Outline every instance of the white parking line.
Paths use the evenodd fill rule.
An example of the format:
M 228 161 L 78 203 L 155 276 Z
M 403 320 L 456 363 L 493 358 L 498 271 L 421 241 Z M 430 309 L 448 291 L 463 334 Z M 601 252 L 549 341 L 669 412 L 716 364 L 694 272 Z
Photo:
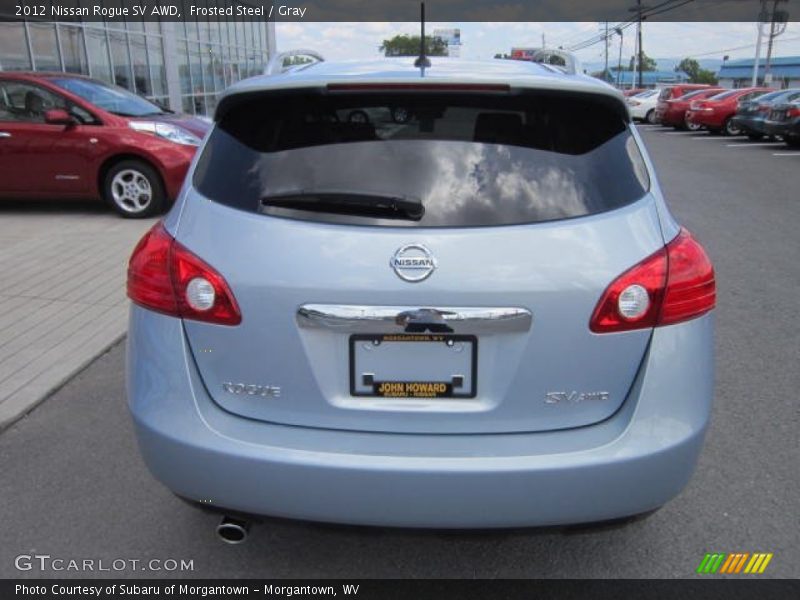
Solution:
M 694 135 L 698 132 L 690 131 L 668 131 L 664 133 L 667 135 Z
M 726 144 L 727 147 L 759 147 L 776 146 L 780 146 L 784 145 L 783 142 L 765 142 L 763 143 L 742 143 Z
M 711 140 L 723 142 L 726 141 L 726 138 L 719 136 L 712 135 L 708 134 L 701 134 L 696 136 L 690 139 L 701 140 Z
M 773 156 L 799 156 L 800 158 L 800 152 L 789 152 L 785 153 L 772 153 Z

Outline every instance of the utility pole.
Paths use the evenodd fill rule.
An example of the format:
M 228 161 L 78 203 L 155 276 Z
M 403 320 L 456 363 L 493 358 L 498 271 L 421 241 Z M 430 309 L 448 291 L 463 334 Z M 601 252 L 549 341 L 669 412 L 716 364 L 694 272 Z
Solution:
M 609 41 L 609 37 L 608 24 L 607 20 L 604 24 L 605 33 L 604 34 L 604 77 L 608 77 L 608 63 Z
M 758 82 L 758 72 L 759 66 L 763 32 L 763 25 L 767 18 L 766 7 L 766 0 L 762 0 L 757 24 L 758 32 L 756 50 L 751 85 L 752 87 L 756 87 Z
M 542 49 L 545 49 L 546 47 L 545 33 L 543 31 L 542 33 Z
M 620 37 L 619 55 L 618 64 L 618 68 L 616 76 L 616 86 L 619 90 L 620 86 L 620 81 L 622 60 L 623 50 L 623 30 L 616 26 L 615 31 Z
M 772 82 L 772 75 L 770 71 L 771 62 L 774 39 L 778 36 L 785 32 L 788 19 L 788 12 L 777 10 L 778 4 L 789 0 L 774 0 L 770 25 L 770 32 L 768 42 L 768 49 L 765 64 L 764 86 L 771 86 Z
M 637 39 L 635 52 L 634 69 L 631 86 L 634 87 L 637 73 L 636 64 L 638 62 L 638 87 L 643 87 L 643 58 L 642 35 L 642 23 L 644 6 L 642 6 L 641 0 L 637 0 L 637 6 L 628 10 L 631 12 L 635 12 L 637 16 Z
M 637 0 L 638 16 L 638 53 L 639 73 L 638 88 L 643 88 L 643 55 L 642 32 L 642 7 L 641 0 Z

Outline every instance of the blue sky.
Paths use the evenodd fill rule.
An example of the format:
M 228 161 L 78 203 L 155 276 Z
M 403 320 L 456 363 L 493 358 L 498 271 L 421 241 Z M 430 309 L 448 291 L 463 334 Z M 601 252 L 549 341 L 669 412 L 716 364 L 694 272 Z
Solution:
M 644 49 L 650 57 L 686 57 L 721 59 L 726 54 L 732 59 L 753 57 L 755 50 L 757 31 L 755 23 L 693 23 L 645 23 L 643 27 Z M 382 40 L 401 33 L 419 33 L 418 23 L 378 22 L 352 23 L 307 23 L 288 22 L 276 24 L 276 37 L 279 50 L 294 48 L 314 48 L 331 60 L 379 57 L 378 48 Z M 496 52 L 509 52 L 511 46 L 541 46 L 543 32 L 548 46 L 568 46 L 590 38 L 600 31 L 601 24 L 596 22 L 550 23 L 491 23 L 427 23 L 427 29 L 460 27 L 462 42 L 462 57 L 479 59 L 492 58 Z M 800 55 L 800 22 L 789 23 L 785 33 L 776 39 L 773 51 L 774 56 Z M 583 63 L 594 63 L 603 61 L 603 43 L 577 53 Z M 624 31 L 623 57 L 633 54 L 635 28 L 631 27 Z M 614 64 L 619 51 L 619 39 L 614 37 L 609 52 Z M 762 58 L 766 53 L 766 42 L 762 48 Z

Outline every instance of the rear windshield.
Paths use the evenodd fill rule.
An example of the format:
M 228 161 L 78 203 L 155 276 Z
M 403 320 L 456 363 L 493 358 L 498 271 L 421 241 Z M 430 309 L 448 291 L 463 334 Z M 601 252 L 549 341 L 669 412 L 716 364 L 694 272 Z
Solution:
M 615 98 L 533 94 L 405 94 L 333 93 L 262 95 L 240 101 L 220 118 L 206 145 L 193 176 L 196 189 L 210 199 L 238 209 L 280 217 L 336 223 L 418 227 L 459 227 L 522 224 L 589 215 L 624 206 L 642 197 L 650 186 L 642 158 Z

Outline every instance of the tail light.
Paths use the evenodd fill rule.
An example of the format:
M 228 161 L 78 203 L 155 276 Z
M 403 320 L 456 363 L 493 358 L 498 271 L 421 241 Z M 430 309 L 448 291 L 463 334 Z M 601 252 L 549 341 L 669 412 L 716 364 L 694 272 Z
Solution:
M 791 118 L 796 117 L 800 117 L 800 106 L 796 106 L 788 109 L 786 115 L 787 113 L 787 117 Z
M 235 299 L 227 283 L 219 273 L 179 243 L 158 223 L 144 235 L 134 250 L 128 265 L 127 291 L 129 298 L 138 305 L 171 316 L 226 325 L 238 325 L 241 321 L 241 315 Z
M 716 290 L 713 266 L 704 249 L 685 228 L 681 230 L 677 237 L 663 248 L 645 259 L 621 275 L 609 285 L 596 306 L 590 322 L 590 329 L 596 333 L 607 333 L 669 325 L 701 316 L 714 308 L 716 299 Z
M 764 104 L 759 104 L 757 108 L 758 112 L 768 113 L 770 110 L 770 105 Z

